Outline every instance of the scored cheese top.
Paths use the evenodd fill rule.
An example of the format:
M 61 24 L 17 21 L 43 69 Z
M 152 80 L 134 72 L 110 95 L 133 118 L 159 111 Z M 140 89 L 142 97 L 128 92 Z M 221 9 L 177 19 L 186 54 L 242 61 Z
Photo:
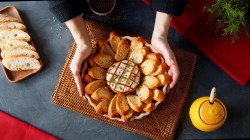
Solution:
M 122 60 L 122 61 L 115 62 L 108 70 L 106 76 L 107 85 L 111 88 L 110 89 L 116 93 L 121 93 L 128 94 L 133 92 L 139 84 L 140 82 L 140 71 L 137 65 L 134 63 L 130 61 L 126 60 Z

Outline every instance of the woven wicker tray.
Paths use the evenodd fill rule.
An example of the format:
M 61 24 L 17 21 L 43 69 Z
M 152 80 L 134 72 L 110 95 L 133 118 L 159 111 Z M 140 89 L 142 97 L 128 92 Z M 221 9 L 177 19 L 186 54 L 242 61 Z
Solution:
M 80 113 L 84 115 L 113 125 L 131 131 L 135 132 L 142 135 L 156 139 L 173 139 L 175 130 L 176 130 L 178 123 L 182 110 L 189 88 L 191 82 L 196 61 L 196 55 L 186 51 L 176 48 L 172 48 L 178 62 L 180 71 L 180 75 L 177 84 L 167 95 L 165 100 L 158 106 L 156 110 L 152 111 L 151 114 L 139 120 L 132 121 L 128 123 L 124 123 L 119 121 L 112 120 L 97 114 L 93 107 L 86 101 L 82 100 L 77 91 L 74 81 L 73 77 L 69 68 L 70 63 L 73 57 L 76 47 L 75 42 L 73 42 L 72 47 L 68 55 L 64 66 L 59 77 L 58 83 L 51 99 L 53 103 L 66 108 Z M 92 21 L 87 20 L 86 25 L 93 45 L 100 38 L 107 39 L 111 31 L 116 30 L 110 27 L 103 24 Z

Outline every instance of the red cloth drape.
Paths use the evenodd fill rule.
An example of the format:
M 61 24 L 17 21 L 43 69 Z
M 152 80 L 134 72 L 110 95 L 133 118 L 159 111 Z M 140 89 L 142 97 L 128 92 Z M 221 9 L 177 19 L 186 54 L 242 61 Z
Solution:
M 0 111 L 0 139 L 3 140 L 57 140 L 59 139 L 39 129 L 24 122 L 5 113 Z

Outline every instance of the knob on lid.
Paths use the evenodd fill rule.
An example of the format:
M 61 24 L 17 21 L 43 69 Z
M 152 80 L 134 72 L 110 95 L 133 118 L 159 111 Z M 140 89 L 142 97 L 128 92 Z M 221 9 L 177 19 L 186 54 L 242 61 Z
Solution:
M 203 102 L 201 106 L 200 107 L 199 114 L 201 118 L 201 120 L 205 123 L 209 125 L 216 125 L 220 123 L 224 120 L 225 116 L 225 109 L 223 105 L 219 102 L 216 101 L 216 99 L 212 105 L 209 101 L 207 101 Z

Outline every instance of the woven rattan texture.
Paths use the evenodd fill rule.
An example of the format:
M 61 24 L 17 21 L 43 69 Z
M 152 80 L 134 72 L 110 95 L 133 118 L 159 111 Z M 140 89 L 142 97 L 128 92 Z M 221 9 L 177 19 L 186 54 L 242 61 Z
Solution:
M 195 66 L 196 60 L 196 55 L 186 51 L 176 48 L 172 48 L 178 62 L 180 71 L 180 75 L 177 84 L 167 95 L 165 100 L 158 106 L 156 110 L 152 111 L 151 114 L 139 120 L 135 120 L 131 122 L 127 123 L 112 120 L 102 116 L 96 113 L 94 109 L 88 102 L 83 100 L 79 97 L 73 77 L 69 68 L 70 63 L 72 59 L 76 48 L 76 44 L 74 42 L 70 51 L 68 55 L 64 66 L 59 77 L 59 79 L 52 97 L 51 99 L 53 103 L 63 107 L 80 113 L 91 118 L 102 121 L 127 130 L 135 132 L 142 135 L 156 139 L 173 139 L 175 130 L 176 130 L 178 123 L 186 97 L 188 93 L 189 88 Z M 86 24 L 91 40 L 94 45 L 99 38 L 108 39 L 109 33 L 115 29 L 112 28 L 103 24 L 87 20 Z

